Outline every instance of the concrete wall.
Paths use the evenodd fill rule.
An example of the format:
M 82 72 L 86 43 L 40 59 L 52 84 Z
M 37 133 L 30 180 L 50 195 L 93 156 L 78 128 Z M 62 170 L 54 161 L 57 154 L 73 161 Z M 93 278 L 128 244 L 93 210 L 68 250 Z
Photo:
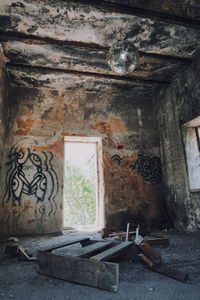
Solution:
M 8 75 L 6 71 L 5 64 L 5 58 L 3 54 L 1 44 L 0 45 L 0 189 L 1 193 L 0 202 L 0 235 L 5 233 L 4 232 L 3 222 L 4 216 L 4 209 L 2 208 L 3 192 L 2 194 L 3 188 L 3 183 L 5 179 L 4 173 L 5 155 L 4 156 L 5 151 L 6 137 L 8 136 L 9 124 L 9 114 L 10 110 L 9 109 L 10 105 L 9 100 L 10 87 L 10 83 Z
M 155 108 L 160 136 L 161 158 L 163 165 L 163 180 L 165 189 L 164 190 L 166 197 L 171 218 L 173 221 L 176 228 L 181 230 L 192 231 L 200 229 L 200 192 L 191 192 L 189 185 L 188 172 L 186 160 L 184 139 L 185 131 L 183 124 L 187 123 L 200 116 L 200 88 L 199 61 L 198 56 L 195 56 L 193 64 L 186 71 L 179 74 L 170 87 L 166 90 L 160 90 L 157 97 Z
M 121 229 L 125 228 L 127 222 L 131 222 L 135 227 L 139 222 L 142 227 L 159 227 L 163 220 L 163 214 L 161 190 L 162 174 L 159 153 L 159 142 L 158 133 L 155 127 L 152 102 L 153 98 L 152 86 L 139 84 L 127 81 L 80 75 L 72 75 L 65 73 L 38 73 L 32 70 L 18 72 L 18 77 L 12 87 L 11 104 L 10 129 L 5 151 L 6 160 L 3 169 L 5 175 L 4 186 L 3 206 L 1 213 L 4 234 L 23 234 L 30 233 L 55 232 L 62 231 L 62 199 L 63 177 L 63 154 L 64 136 L 69 135 L 102 137 L 103 143 L 104 176 L 105 192 L 105 205 L 106 225 Z

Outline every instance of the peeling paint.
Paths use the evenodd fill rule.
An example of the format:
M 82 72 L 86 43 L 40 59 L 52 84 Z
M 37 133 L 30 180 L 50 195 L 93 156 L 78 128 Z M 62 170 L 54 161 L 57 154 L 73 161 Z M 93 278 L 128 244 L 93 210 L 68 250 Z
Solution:
M 125 124 L 119 119 L 118 119 L 111 117 L 108 122 L 99 122 L 92 126 L 93 129 L 97 129 L 100 133 L 106 133 L 107 135 L 111 135 L 117 132 L 123 133 L 124 132 L 126 128 L 125 129 Z
M 28 135 L 33 125 L 37 123 L 38 121 L 30 119 L 22 120 L 24 119 L 16 119 L 17 126 L 19 129 L 14 133 L 17 135 Z
M 59 157 L 62 158 L 64 157 L 64 143 L 63 139 L 56 141 L 55 143 L 43 146 L 37 146 L 34 148 L 38 151 L 50 151 Z

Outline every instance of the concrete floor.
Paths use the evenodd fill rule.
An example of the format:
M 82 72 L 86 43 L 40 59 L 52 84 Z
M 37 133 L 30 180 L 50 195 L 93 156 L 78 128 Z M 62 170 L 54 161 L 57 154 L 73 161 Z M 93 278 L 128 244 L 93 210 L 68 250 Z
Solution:
M 72 283 L 41 275 L 36 272 L 37 262 L 29 262 L 19 261 L 15 258 L 7 258 L 0 261 L 0 299 L 9 299 L 32 300 L 40 299 L 49 300 L 54 299 L 81 300 L 85 299 L 89 300 L 93 300 L 97 299 L 106 300 L 114 299 L 119 300 L 188 300 L 200 300 L 200 234 L 181 235 L 176 233 L 171 232 L 166 234 L 170 239 L 170 245 L 166 247 L 160 246 L 156 247 L 157 252 L 161 254 L 162 260 L 170 266 L 188 273 L 190 277 L 186 283 L 180 282 L 151 271 L 143 267 L 139 260 L 132 263 L 124 262 L 120 262 L 120 288 L 118 293 L 110 292 L 90 287 Z M 46 236 L 34 238 L 21 238 L 18 244 L 23 245 L 35 255 L 37 249 L 43 246 L 47 246 L 64 240 L 74 238 L 81 233 L 69 232 L 61 236 Z M 92 233 L 89 237 L 94 238 L 98 237 L 98 234 Z

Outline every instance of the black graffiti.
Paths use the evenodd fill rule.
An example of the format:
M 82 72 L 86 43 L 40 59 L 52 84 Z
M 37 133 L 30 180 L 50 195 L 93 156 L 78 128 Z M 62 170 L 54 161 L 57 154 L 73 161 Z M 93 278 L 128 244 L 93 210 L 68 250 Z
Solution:
M 6 192 L 3 201 L 4 205 L 10 201 L 12 201 L 12 205 L 21 205 L 21 199 L 23 195 L 33 196 L 33 200 L 38 204 L 38 211 L 42 216 L 45 211 L 45 203 L 47 200 L 51 204 L 51 208 L 49 212 L 48 211 L 49 217 L 52 213 L 55 214 L 57 207 L 55 200 L 55 198 L 58 192 L 58 179 L 57 175 L 52 166 L 53 153 L 49 152 L 37 152 L 28 148 L 24 149 L 16 147 L 13 147 L 10 152 L 8 158 L 8 170 L 6 176 Z
M 131 170 L 136 170 L 139 175 L 142 176 L 145 181 L 148 181 L 153 184 L 157 184 L 161 182 L 162 180 L 162 173 L 161 162 L 159 157 L 151 157 L 142 155 L 138 155 L 138 158 L 130 167 Z
M 118 155 L 116 154 L 112 156 L 111 159 L 113 161 L 118 165 L 122 165 L 123 161 L 123 159 Z

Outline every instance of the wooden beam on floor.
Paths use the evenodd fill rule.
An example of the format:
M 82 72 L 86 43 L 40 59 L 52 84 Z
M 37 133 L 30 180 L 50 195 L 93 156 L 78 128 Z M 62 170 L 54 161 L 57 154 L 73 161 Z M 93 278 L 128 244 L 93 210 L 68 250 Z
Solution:
M 165 238 L 159 237 L 161 238 L 148 236 L 143 238 L 145 239 L 143 240 L 147 241 L 150 246 L 155 246 L 160 245 L 165 246 L 169 245 L 169 238 Z
M 101 253 L 91 257 L 90 259 L 93 261 L 103 261 L 107 260 L 111 258 L 117 254 L 125 250 L 131 246 L 132 244 L 133 246 L 133 242 L 123 242 L 109 249 L 102 252 Z
M 111 244 L 112 246 L 112 242 L 108 242 L 102 241 L 104 242 L 98 242 L 94 244 L 87 246 L 84 247 L 78 251 L 77 251 L 72 254 L 69 255 L 74 256 L 75 256 L 83 258 L 88 256 L 95 252 L 102 250 L 109 247 Z
M 119 287 L 119 265 L 117 264 L 105 262 L 98 262 L 76 257 L 56 255 L 55 254 L 38 250 L 37 252 L 38 270 L 39 274 L 49 275 L 60 279 L 69 281 L 90 286 L 110 291 L 117 292 Z
M 185 282 L 187 280 L 188 276 L 188 274 L 184 272 L 177 270 L 171 267 L 164 263 L 162 263 L 158 265 L 154 265 L 151 267 L 146 267 L 149 268 L 151 270 L 161 274 L 177 280 L 180 281 Z
M 53 250 L 60 248 L 69 246 L 76 243 L 80 243 L 80 242 L 89 240 L 89 238 L 75 238 L 77 239 L 70 240 L 60 243 L 58 243 L 49 247 L 45 247 L 39 249 L 41 250 L 39 251 L 50 252 Z

